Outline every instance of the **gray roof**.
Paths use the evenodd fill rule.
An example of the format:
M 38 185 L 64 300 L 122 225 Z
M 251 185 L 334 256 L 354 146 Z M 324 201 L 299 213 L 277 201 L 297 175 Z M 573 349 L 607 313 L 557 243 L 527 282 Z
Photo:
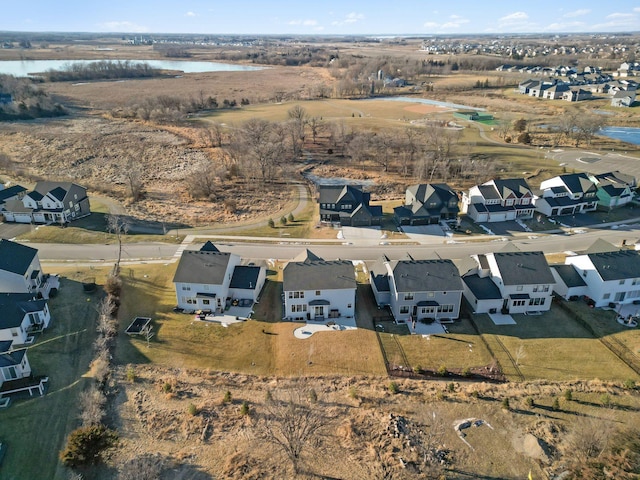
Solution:
M 584 281 L 582 277 L 577 271 L 574 266 L 570 264 L 571 265 L 555 265 L 551 266 L 557 273 L 567 287 L 577 287 L 586 286 L 586 282 Z
M 19 185 L 14 185 L 0 190 L 0 203 L 2 203 L 8 199 L 18 195 L 21 193 L 26 191 L 26 188 Z
M 349 261 L 342 260 L 328 261 L 319 261 L 289 262 L 286 266 L 283 272 L 283 291 L 347 289 L 356 289 L 356 283 L 355 273 L 353 264 Z
M 305 249 L 292 260 L 295 262 L 315 261 L 319 261 L 323 260 L 322 258 L 312 252 L 312 251 L 308 249 Z
M 33 294 L 27 293 L 5 293 L 0 295 L 0 329 L 16 328 L 20 326 L 26 314 L 42 311 L 46 305 L 46 301 L 42 299 L 38 300 L 34 298 Z
M 219 252 L 219 250 L 211 241 L 207 241 L 199 250 L 202 251 L 215 252 Z
M 499 289 L 492 279 L 489 277 L 480 277 L 476 274 L 463 276 L 463 280 L 469 289 L 478 300 L 482 300 L 501 299 L 502 297 Z
M 532 197 L 531 189 L 524 178 L 514 178 L 512 179 L 496 179 L 492 181 L 503 200 L 510 196 L 512 193 L 516 198 L 520 198 L 527 194 Z
M 40 181 L 35 185 L 34 191 L 39 193 L 43 196 L 50 192 L 53 196 L 61 201 L 70 195 L 78 195 L 77 201 L 79 201 L 86 197 L 86 188 L 74 183 L 70 182 Z
M 6 367 L 19 365 L 22 361 L 26 353 L 26 349 L 19 349 L 21 350 L 16 350 L 9 353 L 0 354 L 0 367 Z
M 555 281 L 542 251 L 535 252 L 497 252 L 493 254 L 502 277 L 503 282 L 505 286 L 516 285 L 555 284 Z
M 594 192 L 598 189 L 593 182 L 588 178 L 587 174 L 583 173 L 575 173 L 573 174 L 565 174 L 560 176 L 563 182 L 570 191 L 575 194 L 581 192 L 585 193 L 590 191 Z
M 368 202 L 368 197 L 362 190 L 360 186 L 356 185 L 321 185 L 318 187 L 319 191 L 319 203 L 337 203 L 342 200 L 351 202 L 355 204 L 362 203 L 364 198 L 367 204 Z
M 230 288 L 245 289 L 255 289 L 256 287 L 261 267 L 257 266 L 235 266 L 231 280 Z
M 4 239 L 0 239 L 0 270 L 8 271 L 9 272 L 20 275 L 24 275 L 27 271 L 34 258 L 37 256 L 37 250 L 33 248 L 14 242 Z
M 384 255 L 378 259 L 374 265 L 370 267 L 370 280 L 375 286 L 378 291 L 390 291 L 388 273 L 385 263 L 387 263 L 391 260 L 385 255 Z
M 619 251 L 621 249 L 603 239 L 599 238 L 589 247 L 585 250 L 584 254 L 599 253 Z
M 633 278 L 640 278 L 640 252 L 633 250 L 622 250 L 613 252 L 591 253 L 587 255 L 594 265 L 596 270 L 604 281 L 619 280 Z
M 224 281 L 224 277 L 229 261 L 231 254 L 227 252 L 213 252 L 205 251 L 185 250 L 182 254 L 172 282 L 209 284 L 214 285 L 221 285 Z
M 438 260 L 402 260 L 390 262 L 393 270 L 395 284 L 397 292 L 418 292 L 441 291 L 463 291 L 462 282 L 458 270 L 452 261 L 447 259 L 440 259 Z

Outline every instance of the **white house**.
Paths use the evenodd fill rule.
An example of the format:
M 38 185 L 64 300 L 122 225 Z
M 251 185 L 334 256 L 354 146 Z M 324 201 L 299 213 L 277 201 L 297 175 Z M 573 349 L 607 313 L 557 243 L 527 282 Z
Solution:
M 198 310 L 209 311 L 213 313 L 222 313 L 231 305 L 234 300 L 249 300 L 253 303 L 258 297 L 265 282 L 266 272 L 264 267 L 251 265 L 241 266 L 241 258 L 237 255 L 227 252 L 220 252 L 212 243 L 208 242 L 199 250 L 185 250 L 182 254 L 173 281 L 175 287 L 178 307 L 187 310 Z
M 14 242 L 4 239 L 0 239 L 0 292 L 7 293 L 28 293 L 39 294 L 44 298 L 48 298 L 51 288 L 59 288 L 59 281 L 58 277 L 43 274 L 36 249 Z
M 567 215 L 572 215 L 596 210 L 598 204 L 597 187 L 584 172 L 557 176 L 542 182 L 540 187 L 541 193 L 535 197 L 534 201 L 536 210 L 548 216 Z
M 484 255 L 473 256 L 477 264 L 477 271 L 472 270 L 463 276 L 465 286 L 464 295 L 476 313 L 489 313 L 494 312 L 499 308 L 504 313 L 524 313 L 549 310 L 555 281 L 548 264 L 542 252 L 501 251 Z M 500 302 L 498 299 L 498 290 L 500 295 Z
M 586 254 L 570 256 L 565 259 L 565 265 L 572 265 L 587 285 L 587 295 L 594 300 L 596 307 L 608 306 L 610 303 L 621 304 L 631 303 L 640 300 L 640 252 L 633 250 L 619 250 L 610 244 L 611 251 L 605 252 L 588 250 Z
M 556 294 L 566 299 L 570 299 L 573 297 L 581 297 L 589 294 L 587 285 L 583 278 L 578 272 L 574 266 L 569 264 L 562 265 L 552 265 L 550 268 L 556 282 L 553 289 Z
M 6 201 L 0 210 L 6 221 L 20 223 L 66 223 L 81 218 L 90 214 L 90 206 L 85 187 L 69 182 L 62 182 L 42 181 L 37 183 L 33 191 L 27 193 L 23 196 Z
M 42 299 L 36 299 L 33 294 L 23 293 L 2 293 L 0 296 L 0 342 L 9 341 L 16 345 L 30 344 L 33 340 L 31 334 L 48 327 L 51 318 L 46 300 Z
M 495 179 L 473 187 L 467 192 L 463 192 L 462 205 L 462 212 L 466 214 L 477 223 L 487 222 L 499 222 L 520 219 L 532 218 L 534 210 L 533 200 L 534 196 L 525 179 Z
M 315 255 L 303 261 L 290 261 L 283 270 L 284 318 L 291 320 L 307 320 L 322 321 L 334 318 L 354 318 L 357 285 L 354 266 L 352 262 L 343 260 L 324 261 Z
M 635 101 L 636 97 L 636 90 L 619 90 L 613 94 L 611 101 L 611 106 L 616 107 L 631 107 Z
M 0 341 L 0 386 L 3 386 L 5 382 L 28 377 L 31 375 L 31 369 L 27 355 L 27 351 L 25 348 L 14 350 L 11 348 L 12 342 L 8 341 Z
M 370 270 L 370 276 L 372 289 L 379 307 L 389 306 L 396 322 L 401 323 L 409 321 L 428 321 L 459 318 L 463 286 L 458 270 L 451 260 L 415 260 L 408 254 L 404 259 L 391 261 L 386 257 L 382 257 Z
M 597 186 L 598 207 L 605 209 L 616 208 L 628 204 L 633 198 L 633 193 L 637 185 L 635 177 L 624 174 L 618 171 L 615 171 L 596 175 L 588 174 L 589 179 Z

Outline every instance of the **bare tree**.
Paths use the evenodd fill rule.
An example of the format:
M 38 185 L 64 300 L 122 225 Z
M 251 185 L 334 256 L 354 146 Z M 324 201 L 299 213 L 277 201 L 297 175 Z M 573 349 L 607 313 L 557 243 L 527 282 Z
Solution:
M 573 423 L 572 429 L 569 433 L 566 438 L 565 450 L 576 465 L 583 464 L 590 460 L 600 457 L 608 446 L 614 433 L 614 428 L 613 423 L 605 419 L 583 416 L 585 417 L 577 417 Z
M 321 406 L 308 401 L 309 397 L 308 393 L 301 390 L 297 390 L 290 393 L 289 399 L 283 400 L 274 399 L 266 404 L 264 412 L 257 425 L 259 438 L 273 446 L 282 453 L 290 460 L 295 474 L 299 474 L 304 452 L 311 447 L 318 448 L 322 445 L 324 432 L 330 421 Z
M 223 128 L 221 124 L 214 122 L 209 127 L 204 129 L 203 134 L 204 140 L 206 144 L 212 147 L 217 147 L 219 148 L 223 146 L 224 136 L 223 132 Z
M 142 198 L 143 194 L 142 167 L 140 163 L 130 158 L 124 166 L 124 172 L 131 197 L 133 202 L 136 202 Z
M 282 163 L 285 147 L 282 140 L 283 135 L 281 130 L 277 124 L 261 119 L 255 118 L 246 122 L 238 133 L 233 139 L 238 143 L 234 147 L 246 157 L 255 167 L 260 173 L 263 182 L 269 181 L 273 179 L 278 166 Z
M 308 120 L 308 115 L 305 109 L 299 105 L 296 105 L 288 110 L 288 128 L 287 130 L 289 134 L 293 157 L 298 158 L 301 154 L 304 143 L 305 134 L 305 130 Z
M 312 141 L 315 145 L 317 138 L 318 134 L 320 133 L 324 126 L 324 122 L 318 117 L 312 117 L 308 120 L 308 124 L 310 128 L 312 137 Z
M 165 465 L 165 461 L 160 455 L 144 454 L 144 455 L 131 459 L 120 466 L 118 473 L 117 480 L 155 480 L 159 479 Z
M 187 179 L 187 181 L 191 194 L 196 197 L 200 197 L 209 198 L 215 191 L 215 189 L 219 182 L 220 178 L 224 173 L 220 170 L 215 168 L 213 164 L 208 163 L 193 172 Z
M 572 131 L 574 136 L 575 146 L 578 147 L 581 141 L 585 141 L 589 147 L 594 135 L 606 124 L 605 119 L 599 115 L 580 115 L 575 117 L 574 124 Z
M 330 138 L 332 147 L 340 152 L 339 154 L 342 156 L 344 155 L 348 135 L 346 126 L 343 120 L 341 120 L 331 124 L 330 134 Z
M 114 272 L 117 277 L 119 273 L 122 251 L 122 239 L 123 235 L 126 235 L 130 227 L 130 223 L 127 218 L 121 215 L 114 214 L 110 214 L 106 216 L 107 224 L 107 230 L 117 236 L 116 237 L 118 242 L 118 255 L 116 263 L 114 266 Z

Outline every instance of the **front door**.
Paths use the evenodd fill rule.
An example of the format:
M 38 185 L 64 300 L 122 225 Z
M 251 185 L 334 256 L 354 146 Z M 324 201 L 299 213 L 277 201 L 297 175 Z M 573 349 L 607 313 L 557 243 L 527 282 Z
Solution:
M 314 316 L 324 318 L 324 306 L 315 306 L 314 309 Z

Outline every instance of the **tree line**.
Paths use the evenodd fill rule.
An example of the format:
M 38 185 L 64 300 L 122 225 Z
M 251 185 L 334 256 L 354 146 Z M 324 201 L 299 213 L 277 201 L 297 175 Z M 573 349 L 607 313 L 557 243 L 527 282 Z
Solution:
M 102 60 L 94 62 L 78 62 L 66 64 L 61 69 L 50 69 L 44 72 L 43 77 L 46 81 L 54 82 L 65 81 L 95 80 L 129 78 L 148 78 L 162 75 L 162 70 L 151 67 L 147 62 L 134 62 L 129 60 L 113 61 Z
M 37 118 L 62 116 L 68 114 L 61 104 L 57 103 L 31 79 L 9 75 L 0 75 L 0 94 L 4 94 L 3 102 L 0 102 L 0 120 L 25 120 Z

